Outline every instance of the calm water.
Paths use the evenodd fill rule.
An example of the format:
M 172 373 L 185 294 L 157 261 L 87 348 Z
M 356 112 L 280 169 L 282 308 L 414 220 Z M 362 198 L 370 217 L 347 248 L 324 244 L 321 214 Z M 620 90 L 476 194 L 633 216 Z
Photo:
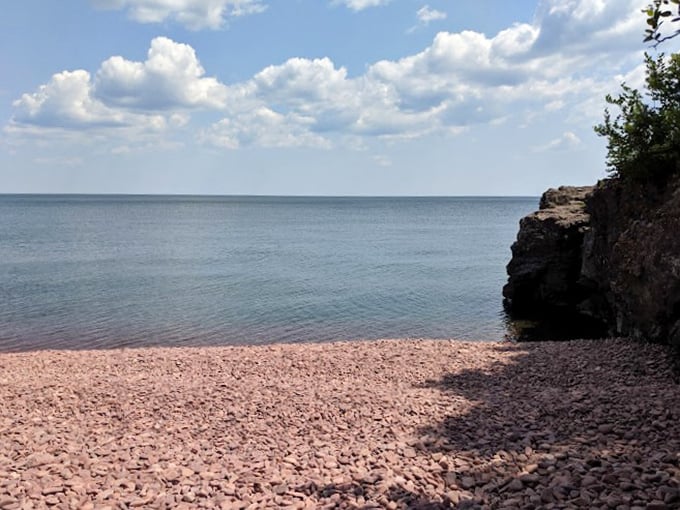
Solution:
M 199 345 L 326 341 L 343 339 L 413 337 L 476 339 L 502 339 L 506 333 L 500 293 L 519 219 L 537 207 L 537 198 L 335 198 L 91 196 L 0 196 L 0 351 L 45 348 L 92 348 L 157 345 Z

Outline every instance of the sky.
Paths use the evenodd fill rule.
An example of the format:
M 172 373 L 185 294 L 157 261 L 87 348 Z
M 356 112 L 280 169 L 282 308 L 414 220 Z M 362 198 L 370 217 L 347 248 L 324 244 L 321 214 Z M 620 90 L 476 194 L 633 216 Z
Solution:
M 24 0 L 4 5 L 0 35 L 0 193 L 84 193 L 304 195 L 521 195 L 536 196 L 551 186 L 592 184 L 606 176 L 606 142 L 592 131 L 602 119 L 606 93 L 617 93 L 622 82 L 639 88 L 644 81 L 643 52 L 656 53 L 642 42 L 646 0 L 63 0 Z M 677 51 L 676 40 L 663 44 L 662 51 Z

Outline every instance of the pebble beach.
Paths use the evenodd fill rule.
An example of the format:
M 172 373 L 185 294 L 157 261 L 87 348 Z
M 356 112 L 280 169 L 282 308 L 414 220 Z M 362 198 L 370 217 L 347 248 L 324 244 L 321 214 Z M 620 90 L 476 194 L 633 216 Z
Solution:
M 555 508 L 680 509 L 680 391 L 671 353 L 664 347 L 614 340 L 522 344 L 426 340 L 392 340 L 241 347 L 132 349 L 91 351 L 44 351 L 0 354 L 0 509 L 254 508 L 388 508 Z

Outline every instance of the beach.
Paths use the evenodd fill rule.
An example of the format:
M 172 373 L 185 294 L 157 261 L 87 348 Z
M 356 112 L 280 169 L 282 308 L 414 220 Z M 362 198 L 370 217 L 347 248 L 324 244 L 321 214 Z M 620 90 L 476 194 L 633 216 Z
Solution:
M 672 355 L 665 347 L 612 339 L 524 344 L 433 340 L 391 340 L 239 347 L 125 349 L 93 351 L 45 351 L 0 354 L 0 508 L 307 508 L 569 508 L 668 509 L 680 507 L 680 387 L 674 377 Z

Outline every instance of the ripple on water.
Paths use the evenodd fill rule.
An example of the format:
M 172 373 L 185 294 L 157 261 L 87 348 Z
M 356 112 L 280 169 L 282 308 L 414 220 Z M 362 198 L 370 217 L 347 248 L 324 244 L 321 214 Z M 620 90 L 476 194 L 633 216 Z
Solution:
M 536 207 L 536 198 L 390 198 L 164 197 L 0 196 L 0 350 L 107 348 L 159 345 L 210 345 L 323 341 L 366 338 L 426 337 L 497 340 L 506 334 L 500 293 L 519 219 Z

